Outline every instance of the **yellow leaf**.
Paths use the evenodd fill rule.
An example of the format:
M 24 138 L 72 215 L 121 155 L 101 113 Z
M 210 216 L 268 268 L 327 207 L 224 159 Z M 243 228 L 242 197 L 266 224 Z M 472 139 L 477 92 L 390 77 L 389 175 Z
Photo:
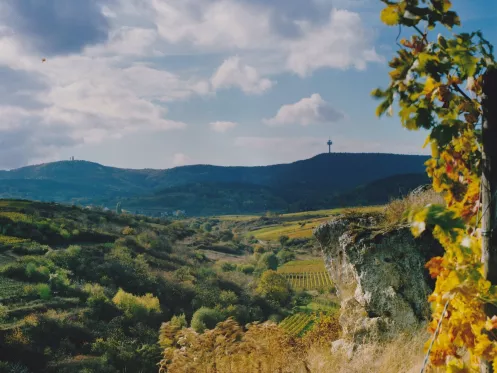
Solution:
M 426 81 L 425 86 L 423 92 L 423 94 L 428 95 L 432 94 L 433 92 L 440 84 L 435 81 L 432 77 L 428 77 Z
M 443 11 L 446 12 L 450 10 L 452 6 L 452 4 L 450 0 L 444 0 L 443 5 Z
M 447 365 L 446 373 L 460 373 L 467 372 L 467 371 L 464 366 L 464 362 L 462 360 L 458 359 L 452 359 Z
M 389 5 L 389 6 L 382 10 L 381 13 L 380 17 L 382 22 L 389 26 L 393 26 L 398 24 L 400 19 L 399 10 L 398 6 L 393 5 Z
M 431 142 L 431 146 L 432 156 L 434 158 L 439 158 L 440 156 L 440 154 L 438 144 L 436 140 L 434 140 Z
M 479 336 L 477 344 L 475 346 L 474 350 L 475 354 L 479 356 L 483 356 L 487 354 L 489 349 L 492 345 L 492 343 L 489 339 L 487 335 L 483 334 Z

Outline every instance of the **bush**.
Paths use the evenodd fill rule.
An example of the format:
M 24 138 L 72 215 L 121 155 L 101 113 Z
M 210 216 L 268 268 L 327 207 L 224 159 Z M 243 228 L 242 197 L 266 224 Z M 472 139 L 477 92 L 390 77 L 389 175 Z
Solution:
M 255 268 L 254 266 L 250 264 L 245 264 L 247 265 L 242 265 L 238 266 L 238 270 L 243 273 L 246 274 L 250 275 L 251 274 L 254 272 Z
M 185 314 L 180 314 L 182 315 L 173 316 L 170 321 L 171 325 L 178 328 L 179 329 L 183 329 L 181 328 L 187 327 L 187 323 Z
M 286 263 L 295 259 L 295 253 L 294 253 L 291 251 L 285 249 L 278 252 L 277 257 L 280 265 L 282 265 Z
M 211 232 L 212 230 L 212 225 L 208 223 L 203 223 L 205 224 L 202 224 L 201 228 L 206 232 Z
M 272 253 L 264 253 L 260 258 L 258 262 L 258 269 L 263 271 L 266 270 L 276 270 L 278 266 L 278 258 Z
M 5 320 L 8 315 L 8 307 L 4 306 L 5 305 L 0 304 L 0 321 L 1 321 Z
M 253 250 L 255 254 L 261 254 L 265 252 L 265 249 L 262 245 L 258 244 L 254 246 Z
M 131 318 L 135 317 L 138 318 L 145 317 L 151 313 L 160 312 L 160 306 L 159 299 L 155 297 L 151 294 L 147 294 L 144 296 L 136 296 L 130 293 L 127 293 L 120 288 L 112 300 L 115 305 L 124 312 L 127 317 Z
M 223 262 L 225 263 L 222 263 L 221 268 L 223 272 L 231 272 L 236 270 L 237 269 L 237 265 L 232 263 L 227 262 Z
M 236 304 L 238 301 L 238 296 L 232 291 L 228 290 L 224 290 L 220 292 L 219 301 L 222 306 L 227 306 Z
M 44 300 L 48 300 L 51 299 L 51 290 L 49 285 L 45 284 L 38 284 L 36 287 L 37 293 L 40 298 Z
M 205 307 L 201 307 L 194 313 L 191 322 L 191 326 L 195 331 L 199 333 L 203 333 L 207 329 L 213 329 L 217 324 L 223 320 L 222 314 L 217 310 Z
M 30 373 L 29 369 L 23 365 L 19 363 L 13 363 L 0 361 L 0 373 Z
M 285 246 L 289 240 L 289 237 L 285 235 L 279 237 L 279 241 L 282 246 Z
M 285 277 L 272 270 L 270 270 L 263 273 L 259 282 L 257 289 L 258 293 L 260 294 L 269 300 L 279 303 L 281 305 L 285 304 L 290 298 L 291 294 L 291 290 L 287 280 L 286 281 Z
M 122 234 L 125 235 L 133 235 L 135 234 L 135 230 L 131 227 L 128 226 L 126 227 L 122 230 Z

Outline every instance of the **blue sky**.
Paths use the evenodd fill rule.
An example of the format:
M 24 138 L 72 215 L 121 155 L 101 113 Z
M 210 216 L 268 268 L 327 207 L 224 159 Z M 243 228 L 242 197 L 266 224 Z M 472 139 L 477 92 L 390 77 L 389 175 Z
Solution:
M 0 0 L 0 169 L 8 169 L 26 165 L 75 157 L 108 165 L 133 168 L 167 168 L 183 164 L 258 165 L 295 161 L 327 151 L 326 141 L 331 136 L 334 152 L 383 152 L 421 154 L 426 134 L 404 131 L 396 118 L 377 119 L 374 114 L 376 103 L 369 95 L 371 89 L 388 84 L 387 62 L 394 52 L 397 29 L 381 25 L 378 14 L 382 6 L 379 0 L 14 0 Z M 461 16 L 465 31 L 481 29 L 490 41 L 497 43 L 497 3 L 493 0 L 453 0 L 454 6 Z

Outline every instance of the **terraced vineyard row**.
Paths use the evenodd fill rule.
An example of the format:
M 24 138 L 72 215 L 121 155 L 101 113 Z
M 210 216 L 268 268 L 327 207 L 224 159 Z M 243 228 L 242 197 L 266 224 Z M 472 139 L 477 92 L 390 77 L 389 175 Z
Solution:
M 331 279 L 326 271 L 321 272 L 287 273 L 282 273 L 294 289 L 309 290 L 330 290 L 333 286 Z
M 297 313 L 284 319 L 280 324 L 281 327 L 289 333 L 296 336 L 300 336 L 314 320 L 315 316 L 312 314 L 301 313 Z
M 4 277 L 0 277 L 0 301 L 4 300 L 18 296 L 23 293 L 23 289 L 26 284 L 21 282 L 20 282 L 10 279 Z

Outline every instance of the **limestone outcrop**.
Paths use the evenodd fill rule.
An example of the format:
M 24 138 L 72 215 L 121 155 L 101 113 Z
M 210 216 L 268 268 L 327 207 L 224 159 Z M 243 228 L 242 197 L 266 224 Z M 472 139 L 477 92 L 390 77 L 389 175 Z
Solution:
M 430 310 L 427 298 L 432 291 L 433 283 L 424 267 L 430 257 L 442 254 L 442 249 L 436 240 L 428 233 L 421 237 L 414 239 L 408 227 L 377 228 L 381 225 L 381 217 L 372 214 L 357 216 L 344 216 L 318 227 L 314 233 L 322 248 L 326 266 L 335 285 L 341 304 L 340 322 L 344 338 L 336 344 L 343 346 L 348 343 L 348 346 L 393 338 L 404 332 L 409 332 L 418 328 L 429 318 Z

